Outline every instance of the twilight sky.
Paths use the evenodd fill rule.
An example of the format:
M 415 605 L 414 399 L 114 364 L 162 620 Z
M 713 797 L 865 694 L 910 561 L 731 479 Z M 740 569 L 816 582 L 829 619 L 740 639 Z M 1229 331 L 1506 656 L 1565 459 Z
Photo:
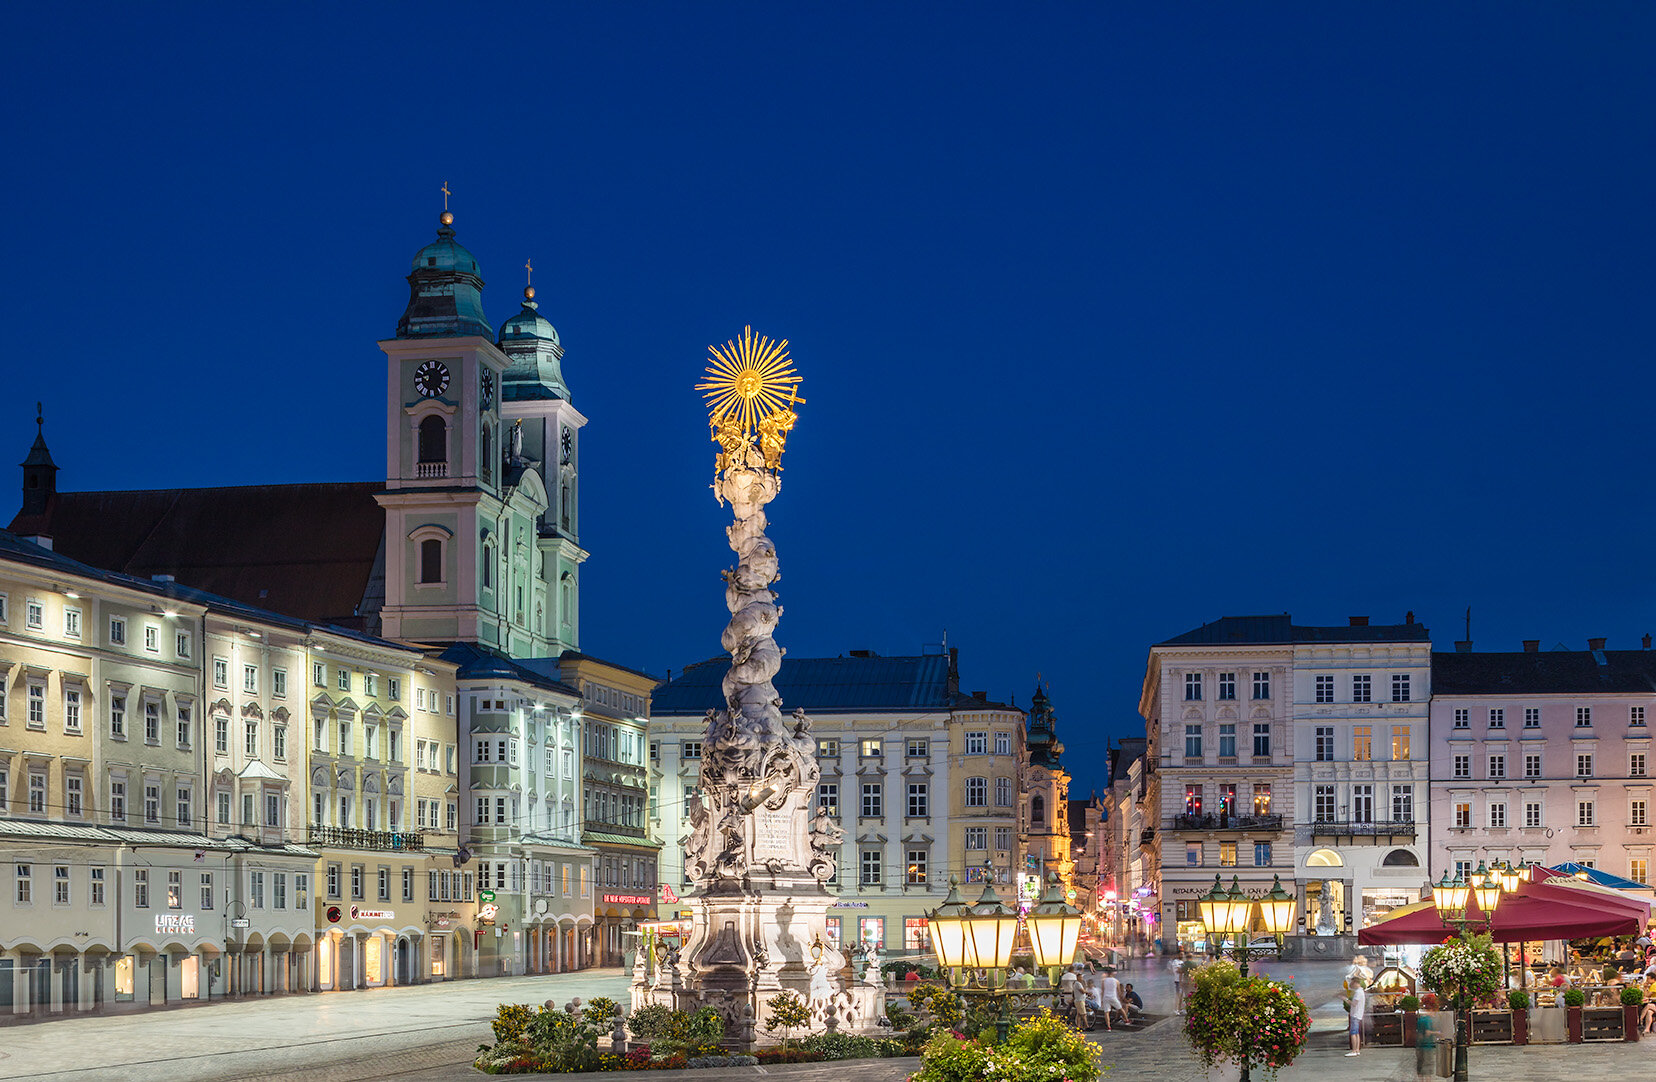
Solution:
M 565 373 L 583 413 L 583 649 L 660 674 L 718 653 L 726 550 L 697 382 L 709 344 L 754 329 L 791 340 L 806 399 L 771 518 L 784 569 L 780 640 L 793 654 L 912 653 L 943 638 L 961 649 L 964 685 L 1026 705 L 1038 671 L 1049 678 L 1078 792 L 1100 785 L 1106 739 L 1143 730 L 1135 712 L 1148 644 L 1227 614 L 1291 611 L 1299 623 L 1398 622 L 1412 608 L 1449 650 L 1470 604 L 1478 649 L 1517 649 L 1522 638 L 1631 647 L 1656 625 L 1652 604 L 1651 366 L 1656 264 L 1656 6 L 1501 2 L 1453 4 L 311 4 L 29 5 L 8 10 L 0 187 L 12 255 L 0 264 L 7 439 L 21 461 L 39 398 L 65 490 L 224 485 L 383 477 L 384 363 L 378 348 L 406 304 L 409 260 L 432 237 L 446 179 L 460 240 L 478 256 L 495 325 L 516 311 L 525 259 L 567 350 Z

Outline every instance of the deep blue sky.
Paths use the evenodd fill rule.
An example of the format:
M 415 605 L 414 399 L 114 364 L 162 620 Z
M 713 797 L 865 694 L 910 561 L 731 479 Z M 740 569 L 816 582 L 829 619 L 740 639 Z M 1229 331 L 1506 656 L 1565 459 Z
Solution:
M 583 443 L 584 648 L 659 673 L 718 652 L 726 516 L 707 491 L 712 457 L 695 384 L 709 345 L 753 327 L 791 340 L 807 400 L 772 517 L 784 567 L 782 643 L 797 655 L 912 652 L 944 636 L 961 649 L 965 685 L 1026 704 L 1038 670 L 1048 676 L 1081 790 L 1098 783 L 1105 737 L 1133 732 L 1147 645 L 1222 615 L 1290 610 L 1299 622 L 1396 621 L 1413 608 L 1447 650 L 1470 603 L 1480 649 L 1516 649 L 1521 638 L 1630 646 L 1656 623 L 1652 607 L 1651 363 L 1656 257 L 1656 8 L 1648 4 L 1313 4 L 38 5 L 8 10 L 3 123 L 5 429 L 20 461 L 40 397 L 64 488 L 137 488 L 381 477 L 385 364 L 377 348 L 406 304 L 408 260 L 432 235 L 446 179 L 461 239 L 480 259 L 494 322 L 513 314 L 528 256 L 587 427 Z

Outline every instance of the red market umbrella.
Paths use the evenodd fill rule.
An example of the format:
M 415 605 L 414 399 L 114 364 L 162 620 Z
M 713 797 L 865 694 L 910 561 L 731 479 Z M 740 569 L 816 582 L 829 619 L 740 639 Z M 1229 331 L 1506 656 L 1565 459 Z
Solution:
M 1532 941 L 1634 933 L 1643 928 L 1649 917 L 1650 905 L 1636 901 L 1604 897 L 1543 882 L 1524 882 L 1516 893 L 1503 896 L 1495 912 L 1490 932 L 1496 942 Z M 1358 931 L 1361 946 L 1440 943 L 1457 933 L 1458 925 L 1446 925 L 1431 901 L 1402 908 L 1394 916 Z M 1469 897 L 1468 916 L 1482 918 L 1474 898 Z

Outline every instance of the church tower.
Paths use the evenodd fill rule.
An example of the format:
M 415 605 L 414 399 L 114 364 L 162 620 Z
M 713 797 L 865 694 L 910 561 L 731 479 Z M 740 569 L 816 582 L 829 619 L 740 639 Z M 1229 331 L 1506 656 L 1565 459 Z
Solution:
M 1029 713 L 1026 743 L 1029 765 L 1025 780 L 1027 833 L 1025 853 L 1032 858 L 1036 858 L 1045 874 L 1057 874 L 1066 886 L 1073 886 L 1073 864 L 1068 819 L 1068 786 L 1071 779 L 1061 765 L 1062 744 L 1057 740 L 1055 715 L 1045 688 L 1038 684 Z
M 470 642 L 516 658 L 554 656 L 577 645 L 575 570 L 586 554 L 571 540 L 566 551 L 543 540 L 551 521 L 548 485 L 521 432 L 515 436 L 502 412 L 507 373 L 513 366 L 482 310 L 483 280 L 474 256 L 456 241 L 453 213 L 443 211 L 436 239 L 416 253 L 408 279 L 411 296 L 393 337 L 379 343 L 387 358 L 387 490 L 376 497 L 385 511 L 385 600 L 381 613 L 381 634 L 425 643 Z

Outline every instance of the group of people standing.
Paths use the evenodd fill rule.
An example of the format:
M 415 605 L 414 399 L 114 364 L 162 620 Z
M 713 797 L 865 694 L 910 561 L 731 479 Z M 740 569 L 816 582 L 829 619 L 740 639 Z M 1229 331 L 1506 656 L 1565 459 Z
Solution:
M 1115 967 L 1089 962 L 1073 964 L 1060 978 L 1060 992 L 1070 997 L 1071 1002 L 1083 1002 L 1108 1031 L 1118 1024 L 1130 1027 L 1143 1012 L 1143 1002 L 1131 983 L 1123 983 L 1117 978 Z

